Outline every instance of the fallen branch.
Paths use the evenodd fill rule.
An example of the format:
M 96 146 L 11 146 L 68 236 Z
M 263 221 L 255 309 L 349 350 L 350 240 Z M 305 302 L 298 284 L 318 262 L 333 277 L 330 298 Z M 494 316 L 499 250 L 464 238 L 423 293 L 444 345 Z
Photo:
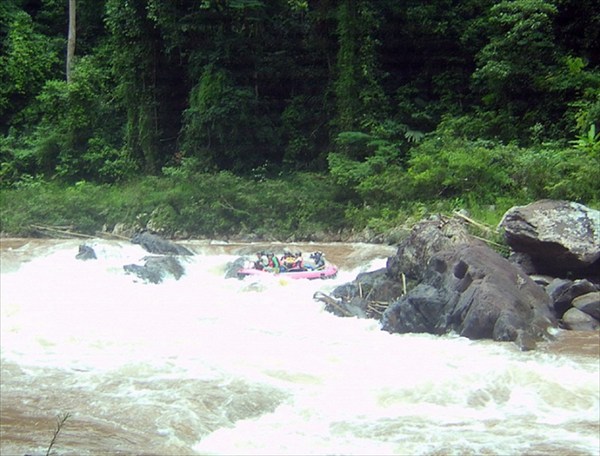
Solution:
M 82 238 L 90 239 L 95 237 L 90 235 L 79 233 L 72 231 L 71 227 L 57 227 L 41 225 L 37 225 L 31 224 L 33 225 L 29 225 L 34 229 L 39 231 L 53 233 L 71 237 Z
M 497 231 L 488 226 L 474 220 L 457 211 L 454 211 L 453 214 L 458 217 L 461 218 L 471 224 L 487 232 L 493 233 Z
M 63 426 L 67 420 L 71 415 L 68 412 L 62 415 L 57 416 L 57 423 L 55 431 L 46 453 L 46 456 L 49 456 L 52 448 L 55 443 L 60 432 Z
M 499 248 L 505 248 L 508 246 L 503 245 L 487 239 L 474 235 L 471 234 L 471 236 L 477 239 L 487 243 L 495 246 Z
M 341 312 L 345 316 L 352 316 L 352 314 L 346 309 L 340 305 L 332 298 L 328 296 L 321 292 L 317 292 L 313 295 L 313 299 L 318 300 L 336 309 Z
M 96 235 L 98 237 L 100 237 L 109 239 L 114 238 L 124 240 L 131 240 L 131 237 L 123 236 L 118 234 L 101 231 L 99 233 L 97 230 Z

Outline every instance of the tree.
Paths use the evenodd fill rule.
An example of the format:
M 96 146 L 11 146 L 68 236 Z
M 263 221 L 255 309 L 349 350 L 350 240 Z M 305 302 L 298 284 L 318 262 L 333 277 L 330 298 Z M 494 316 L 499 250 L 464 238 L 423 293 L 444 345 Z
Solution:
M 547 119 L 548 109 L 544 81 L 553 71 L 557 64 L 557 60 L 553 30 L 553 18 L 558 10 L 552 1 L 544 0 L 503 0 L 490 8 L 489 13 L 479 24 L 488 41 L 479 51 L 476 56 L 477 67 L 473 74 L 474 89 L 480 93 L 485 109 L 497 112 L 503 119 L 497 132 L 500 137 L 508 141 L 525 132 L 536 123 L 544 123 Z
M 66 69 L 66 76 L 67 82 L 71 82 L 71 74 L 75 52 L 76 46 L 76 0 L 69 0 L 69 6 L 68 37 L 67 46 Z

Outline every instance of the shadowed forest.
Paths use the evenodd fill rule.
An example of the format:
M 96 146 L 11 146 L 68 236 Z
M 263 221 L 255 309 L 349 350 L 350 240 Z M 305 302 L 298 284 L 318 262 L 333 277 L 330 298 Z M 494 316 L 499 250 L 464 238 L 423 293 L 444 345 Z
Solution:
M 0 231 L 6 235 L 35 235 L 37 225 L 54 226 L 89 234 L 121 224 L 177 236 L 246 236 L 307 239 L 326 233 L 368 230 L 373 236 L 432 212 L 466 209 L 483 222 L 495 223 L 508 207 L 542 198 L 568 199 L 597 207 L 600 201 L 600 11 L 593 0 L 436 0 L 428 2 L 385 0 L 3 0 L 0 5 L 0 178 L 2 209 Z

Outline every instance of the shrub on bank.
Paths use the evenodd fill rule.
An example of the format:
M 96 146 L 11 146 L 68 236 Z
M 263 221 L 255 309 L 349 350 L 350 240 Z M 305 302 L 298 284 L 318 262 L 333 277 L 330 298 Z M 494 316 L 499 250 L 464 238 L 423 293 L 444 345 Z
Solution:
M 69 228 L 76 232 L 91 234 L 119 223 L 135 227 L 150 226 L 168 236 L 184 233 L 193 237 L 210 237 L 240 235 L 249 235 L 276 238 L 296 237 L 307 238 L 314 232 L 325 232 L 348 227 L 344 215 L 345 201 L 339 187 L 322 175 L 301 173 L 275 179 L 253 180 L 223 172 L 215 174 L 196 173 L 167 175 L 162 177 L 150 176 L 119 184 L 103 185 L 81 182 L 71 186 L 39 180 L 32 180 L 10 189 L 3 189 L 0 229 L 4 234 L 19 236 L 33 236 L 39 225 Z

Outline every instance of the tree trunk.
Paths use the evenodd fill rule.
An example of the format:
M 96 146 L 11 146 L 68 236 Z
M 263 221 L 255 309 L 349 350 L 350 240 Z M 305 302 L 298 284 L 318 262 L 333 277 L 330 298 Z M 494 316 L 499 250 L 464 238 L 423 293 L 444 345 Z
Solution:
M 71 73 L 75 51 L 76 39 L 76 0 L 69 0 L 69 15 L 68 38 L 67 46 L 66 69 L 66 76 L 67 82 L 71 82 Z

